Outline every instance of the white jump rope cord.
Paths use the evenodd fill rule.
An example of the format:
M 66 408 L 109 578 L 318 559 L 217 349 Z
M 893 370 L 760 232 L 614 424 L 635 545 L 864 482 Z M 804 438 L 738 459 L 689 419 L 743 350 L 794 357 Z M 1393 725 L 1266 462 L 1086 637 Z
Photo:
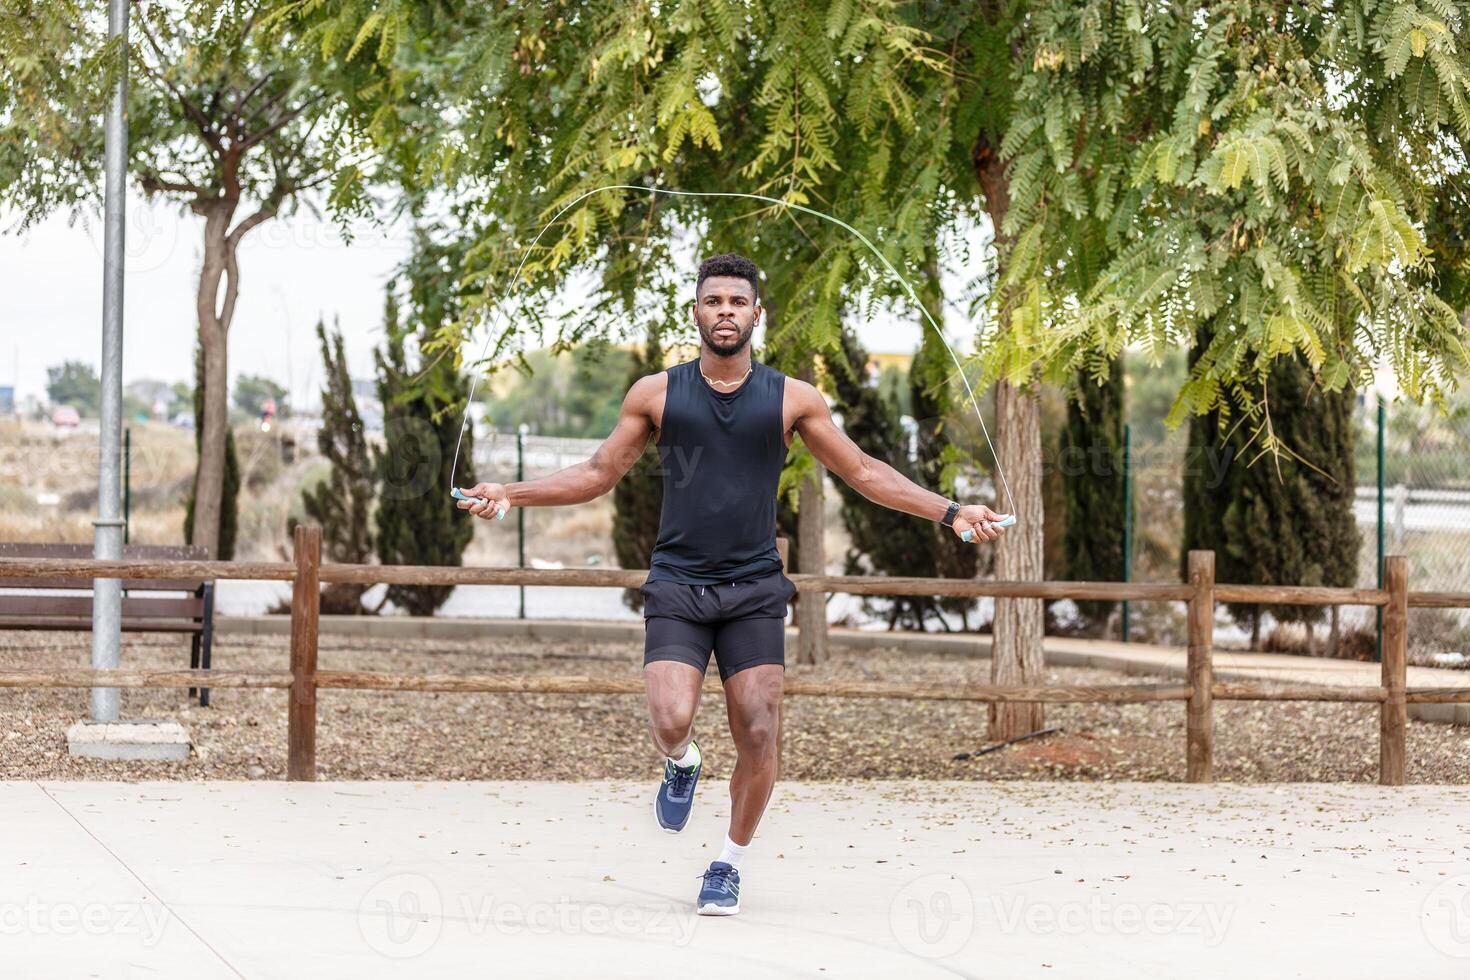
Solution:
M 1015 504 L 999 456 L 989 435 L 977 400 L 959 359 L 910 283 L 860 231 L 838 218 L 804 206 L 756 194 L 737 192 L 692 192 L 637 185 L 604 185 L 585 192 L 559 210 L 541 229 L 528 247 L 511 278 L 505 296 L 509 296 L 516 286 L 525 263 L 543 235 L 570 209 L 593 194 L 609 190 L 628 190 L 689 197 L 731 197 L 752 199 L 798 210 L 837 224 L 858 238 L 879 260 L 891 275 L 900 281 L 949 354 L 963 383 L 995 462 L 995 471 L 1005 492 L 1012 517 L 1016 514 Z M 454 478 L 464 433 L 469 424 L 468 414 L 480 374 L 476 372 L 471 385 L 451 467 L 451 494 L 459 496 Z M 491 328 L 477 363 L 483 362 L 495 333 Z M 492 313 L 491 327 L 503 305 L 497 303 Z M 497 516 L 503 518 L 505 511 L 500 511 Z

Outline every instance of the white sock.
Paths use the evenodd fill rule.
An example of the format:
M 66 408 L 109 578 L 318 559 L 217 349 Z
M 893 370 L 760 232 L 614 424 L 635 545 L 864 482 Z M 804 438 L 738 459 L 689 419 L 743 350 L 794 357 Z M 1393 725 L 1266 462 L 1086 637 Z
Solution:
M 745 852 L 750 845 L 737 845 L 727 834 L 725 838 L 722 851 L 717 860 L 729 864 L 738 871 Z
M 696 744 L 691 740 L 688 744 L 683 754 L 680 758 L 669 757 L 674 764 L 683 767 L 687 767 L 699 763 L 701 755 Z

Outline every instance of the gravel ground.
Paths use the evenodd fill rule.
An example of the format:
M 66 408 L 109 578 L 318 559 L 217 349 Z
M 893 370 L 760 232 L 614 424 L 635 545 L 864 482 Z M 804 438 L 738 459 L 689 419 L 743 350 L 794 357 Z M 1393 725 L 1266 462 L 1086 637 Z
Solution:
M 512 695 L 323 691 L 319 693 L 318 768 L 321 779 L 561 779 L 654 778 L 658 759 L 646 736 L 642 695 Z M 1184 771 L 1183 704 L 1049 705 L 1047 721 L 1063 731 L 971 760 L 955 761 L 953 755 L 985 745 L 986 706 L 970 703 L 795 697 L 786 702 L 783 779 L 971 779 L 1182 780 Z M 286 693 L 278 690 L 216 689 L 210 708 L 194 706 L 180 689 L 122 690 L 124 717 L 177 719 L 189 728 L 197 749 L 189 761 L 174 763 L 121 763 L 74 759 L 65 752 L 65 729 L 87 713 L 85 690 L 0 690 L 0 779 L 282 779 L 285 775 Z M 1377 781 L 1377 707 L 1365 704 L 1216 702 L 1216 776 L 1220 781 Z M 322 637 L 320 668 L 633 677 L 640 673 L 641 643 L 532 644 L 522 640 L 485 640 L 468 653 L 460 643 Z M 988 680 L 989 661 L 874 651 L 838 655 L 820 667 L 791 667 L 792 677 L 972 684 Z M 1417 783 L 1470 783 L 1470 735 L 1464 727 L 1409 721 L 1408 780 Z M 90 647 L 86 633 L 0 633 L 0 665 L 33 667 L 86 665 Z M 217 639 L 215 665 L 224 669 L 286 669 L 286 637 L 227 636 Z M 695 726 L 712 776 L 727 778 L 735 760 L 718 694 L 706 697 Z M 186 667 L 188 641 L 164 634 L 124 634 L 125 665 Z M 1157 683 L 1161 679 L 1079 668 L 1049 668 L 1047 684 Z

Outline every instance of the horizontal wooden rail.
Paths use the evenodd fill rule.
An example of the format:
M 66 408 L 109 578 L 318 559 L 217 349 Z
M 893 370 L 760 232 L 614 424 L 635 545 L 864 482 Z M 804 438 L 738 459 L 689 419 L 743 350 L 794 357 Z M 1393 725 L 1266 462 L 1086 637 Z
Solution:
M 1458 688 L 1406 688 L 1405 703 L 1470 703 L 1470 687 Z
M 1386 688 L 1376 686 L 1339 686 L 1239 683 L 1215 683 L 1213 687 L 1213 697 L 1218 700 L 1360 702 L 1383 702 L 1387 696 Z M 1470 700 L 1470 687 L 1463 691 L 1466 700 Z
M 1387 590 L 1302 586 L 1276 586 L 1216 584 L 1215 597 L 1217 602 L 1287 605 L 1340 605 L 1385 606 L 1389 603 Z
M 887 576 L 825 576 L 795 574 L 788 576 L 800 592 L 876 595 L 931 595 L 953 597 L 1031 598 L 1115 601 L 1189 601 L 1195 593 L 1189 584 L 1072 581 L 1026 582 Z M 647 579 L 647 569 L 537 569 L 500 566 L 445 567 L 324 563 L 318 568 L 321 583 L 637 588 Z M 169 577 L 227 580 L 292 581 L 296 565 L 286 562 L 261 562 L 162 560 L 0 559 L 0 580 L 15 578 L 118 578 L 128 580 Z M 1215 585 L 1215 601 L 1283 605 L 1341 605 L 1386 606 L 1387 590 L 1296 586 Z M 1408 606 L 1420 608 L 1470 608 L 1470 592 L 1409 592 Z
M 840 682 L 787 679 L 783 688 L 786 695 L 915 700 L 948 700 L 993 702 L 1098 703 L 1135 703 L 1186 699 L 1189 689 L 1182 685 L 1131 684 L 1070 687 L 1017 687 L 990 685 L 936 685 L 872 682 Z M 405 674 L 363 671 L 317 671 L 316 687 L 355 690 L 419 691 L 475 693 L 610 694 L 644 694 L 646 684 L 641 676 L 598 678 L 583 676 L 542 677 L 538 676 L 452 674 Z M 711 682 L 706 689 L 719 690 L 718 684 Z
M 1470 592 L 1433 592 L 1423 591 L 1419 592 L 1409 591 L 1407 595 L 1407 605 L 1412 608 L 1470 608 Z
M 295 576 L 295 565 L 285 562 L 195 561 L 189 560 L 97 560 L 0 558 L 0 587 L 4 579 L 38 577 L 54 578 L 178 579 L 223 580 L 290 581 Z
M 66 688 L 70 687 L 187 688 L 217 687 L 222 688 L 289 688 L 293 677 L 289 671 L 259 671 L 206 669 L 108 669 L 86 668 L 43 669 L 25 668 L 0 668 L 0 688 Z
M 787 679 L 784 690 L 787 695 L 872 699 L 1066 703 L 1141 703 L 1189 699 L 1191 687 L 1183 684 L 1130 684 L 1033 688 L 990 685 L 933 685 L 877 682 L 840 682 Z M 619 677 L 456 674 L 413 674 L 371 671 L 317 671 L 316 687 L 347 690 L 477 693 L 594 694 L 644 694 L 642 676 Z M 291 671 L 269 671 L 180 669 L 0 668 L 0 688 L 87 688 L 97 686 L 137 688 L 174 688 L 197 687 L 283 689 L 291 687 Z M 1382 702 L 1387 695 L 1384 687 L 1232 683 L 1214 683 L 1211 691 L 1217 700 L 1264 701 Z M 1470 703 L 1470 687 L 1406 689 L 1408 703 Z M 710 693 L 723 690 L 713 677 L 705 687 Z

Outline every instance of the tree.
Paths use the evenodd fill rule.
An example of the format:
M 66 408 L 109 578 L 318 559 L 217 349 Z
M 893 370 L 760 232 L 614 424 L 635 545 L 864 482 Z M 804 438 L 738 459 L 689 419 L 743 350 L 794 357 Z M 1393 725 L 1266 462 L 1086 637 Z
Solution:
M 538 435 L 578 438 L 604 438 L 617 422 L 628 371 L 635 368 L 635 357 L 625 350 L 594 340 L 574 346 L 569 352 L 532 351 L 526 356 L 520 372 L 499 396 L 487 396 L 488 415 L 497 431 L 513 431 L 522 423 Z
M 275 401 L 277 418 L 285 418 L 289 413 L 286 389 L 271 379 L 261 376 L 244 374 L 237 376 L 234 388 L 234 399 L 236 406 L 252 417 L 259 417 L 263 411 L 263 404 L 268 398 Z
M 1137 342 L 1155 364 L 1162 350 L 1208 338 L 1173 405 L 1172 422 L 1210 411 L 1247 415 L 1247 427 L 1273 456 L 1283 447 L 1265 418 L 1272 362 L 1301 356 L 1323 390 L 1336 392 L 1368 381 L 1381 355 L 1411 398 L 1442 399 L 1468 364 L 1462 326 L 1436 273 L 1437 248 L 1460 253 L 1447 261 L 1462 268 L 1466 212 L 1450 160 L 1462 158 L 1470 127 L 1470 56 L 1465 3 L 1440 3 L 1434 16 L 1411 6 L 1370 2 L 1218 5 L 1197 1 L 1169 4 L 1058 1 L 1035 4 L 1027 21 L 1011 123 L 1004 146 L 1012 165 L 1010 227 L 1017 245 L 995 294 L 1009 315 L 983 358 L 992 376 L 1024 380 L 1039 374 L 1061 380 L 1094 355 L 1115 355 L 1124 342 Z M 1057 262 L 1078 276 L 1056 276 Z
M 225 437 L 225 466 L 218 513 L 219 529 L 217 548 L 210 553 L 217 560 L 229 560 L 234 557 L 238 524 L 238 496 L 240 484 L 240 472 L 233 431 L 227 429 Z M 197 420 L 202 416 L 204 359 L 201 345 L 195 344 L 195 384 L 192 395 L 195 422 L 194 431 L 196 453 L 200 451 L 202 436 Z M 197 467 L 186 498 L 183 537 L 187 543 L 194 541 L 196 507 L 201 470 Z
M 197 520 L 190 521 L 192 543 L 222 554 L 222 515 L 228 434 L 227 341 L 240 288 L 239 245 L 255 227 L 304 203 L 312 190 L 336 180 L 327 203 L 341 220 L 365 213 L 363 142 L 344 107 L 359 78 L 353 50 L 329 49 L 303 36 L 295 5 L 281 0 L 191 0 L 187 4 L 133 3 L 128 45 L 111 45 L 107 41 L 105 5 L 59 0 L 53 3 L 23 4 L 0 19 L 0 169 L 0 201 L 18 210 L 22 229 L 58 210 L 79 211 L 99 204 L 104 109 L 119 73 L 128 70 L 128 169 L 145 195 L 175 201 L 202 219 L 203 258 L 195 301 L 204 366 L 196 425 L 199 447 Z
M 376 482 L 376 474 L 355 399 L 340 328 L 329 334 L 320 318 L 316 326 L 325 369 L 325 379 L 322 391 L 322 421 L 317 433 L 318 449 L 332 466 L 327 479 L 303 493 L 303 508 L 308 517 L 322 528 L 324 558 L 331 563 L 368 564 L 374 552 L 370 520 Z M 330 583 L 322 590 L 322 612 L 361 613 L 361 598 L 368 587 L 357 583 Z
M 614 487 L 612 496 L 614 512 L 612 535 L 614 549 L 620 568 L 648 568 L 658 535 L 663 501 L 663 470 L 657 446 L 650 441 L 642 456 Z M 665 355 L 657 331 L 650 329 L 644 348 L 634 356 L 632 366 L 625 379 L 628 387 L 644 376 L 664 370 Z M 637 589 L 624 589 L 623 602 L 633 611 L 642 609 L 642 595 Z
M 966 459 L 952 435 L 959 417 L 969 413 L 956 392 L 963 389 L 952 379 L 955 367 L 934 331 L 926 329 L 922 331 L 920 345 L 910 367 L 906 393 L 916 428 L 914 481 L 951 499 L 958 499 L 955 482 L 958 470 L 973 461 Z M 926 550 L 934 556 L 934 575 L 946 578 L 974 578 L 981 564 L 978 548 L 955 548 L 953 531 L 940 524 L 924 524 L 930 538 Z M 921 299 L 928 304 L 930 315 L 938 322 L 944 322 L 938 250 L 931 246 L 926 255 L 927 275 L 923 281 Z M 963 627 L 968 629 L 968 615 L 975 603 L 971 598 L 941 598 L 936 601 L 939 609 L 962 616 Z
M 477 520 L 455 507 L 448 488 L 474 485 L 473 430 L 466 426 L 459 447 L 458 470 L 454 469 L 454 452 L 461 435 L 461 417 L 468 399 L 469 382 L 454 356 L 436 356 L 430 342 L 443 322 L 454 315 L 461 296 L 455 285 L 458 255 L 454 248 L 434 244 L 426 231 L 420 231 L 407 265 L 406 322 L 400 326 L 398 298 L 391 283 L 385 301 L 384 345 L 375 354 L 378 393 L 385 412 L 384 445 L 373 454 L 381 488 L 376 520 L 377 552 L 383 564 L 461 566 Z M 432 615 L 448 598 L 454 587 L 390 585 L 386 599 L 418 616 Z M 405 340 L 415 337 L 416 363 L 411 366 Z
M 1125 520 L 1125 474 L 1122 467 L 1124 402 L 1123 365 L 1121 358 L 1109 365 L 1101 385 L 1089 372 L 1076 379 L 1074 398 L 1068 398 L 1066 422 L 1061 435 L 1059 462 L 1062 472 L 1066 511 L 1064 549 L 1066 577 L 1074 580 L 1122 581 L 1124 568 L 1123 535 Z M 1079 613 L 1093 631 L 1100 631 L 1117 604 L 1112 601 L 1077 601 Z
M 94 368 L 87 362 L 68 360 L 61 365 L 47 368 L 47 396 L 53 403 L 69 405 L 77 409 L 79 415 L 96 416 L 99 411 L 101 392 L 100 380 Z
M 1350 391 L 1326 392 L 1314 384 L 1310 369 L 1302 358 L 1276 361 L 1269 379 L 1273 436 L 1294 451 L 1275 460 L 1264 457 L 1259 441 L 1238 424 L 1221 435 L 1221 415 L 1212 412 L 1191 421 L 1189 464 L 1185 472 L 1185 547 L 1216 551 L 1218 579 L 1234 583 L 1268 585 L 1354 586 L 1361 541 L 1353 508 L 1356 486 L 1354 451 L 1354 394 Z M 1238 621 L 1252 630 L 1252 648 L 1259 648 L 1262 612 L 1279 621 L 1305 623 L 1309 630 L 1324 614 L 1319 606 L 1230 604 L 1226 606 Z
M 841 516 L 852 540 L 845 559 L 845 575 L 937 576 L 935 525 L 877 504 L 843 481 L 837 481 L 837 490 L 842 499 Z M 867 353 L 851 330 L 842 335 L 846 354 L 842 367 L 835 369 L 836 408 L 841 414 L 844 431 L 867 453 L 912 479 L 917 476 L 915 463 L 909 452 L 909 438 L 895 405 L 867 377 Z M 930 596 L 884 596 L 889 629 L 900 627 L 923 629 L 927 618 L 939 612 L 939 600 Z M 862 600 L 864 611 L 875 612 L 880 607 L 865 595 Z

